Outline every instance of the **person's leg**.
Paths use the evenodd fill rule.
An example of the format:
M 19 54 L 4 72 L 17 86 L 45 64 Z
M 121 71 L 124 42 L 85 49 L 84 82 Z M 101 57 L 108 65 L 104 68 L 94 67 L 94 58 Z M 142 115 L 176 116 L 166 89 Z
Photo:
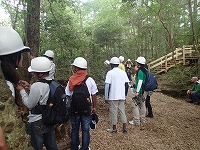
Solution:
M 47 150 L 58 150 L 58 148 L 56 143 L 56 139 L 54 126 L 45 126 L 44 142 L 44 146 L 45 145 Z
M 145 103 L 148 113 L 146 116 L 147 117 L 153 118 L 152 108 L 150 102 L 150 97 L 151 96 L 147 95 Z
M 44 135 L 44 130 L 42 121 L 40 119 L 39 121 L 33 122 L 31 124 L 31 145 L 34 149 L 38 150 L 42 150 L 43 146 L 44 138 L 43 133 Z
M 143 101 L 140 106 L 139 110 L 140 116 L 140 122 L 145 122 L 146 120 L 146 110 L 145 101 Z
M 118 107 L 120 116 L 120 120 L 123 124 L 123 127 L 122 128 L 124 132 L 126 130 L 126 126 L 127 120 L 125 112 L 125 104 L 124 106 L 125 101 L 123 100 L 119 100 L 118 103 Z
M 70 122 L 71 120 L 71 128 L 72 126 L 71 133 L 71 150 L 78 150 L 78 147 L 80 143 L 79 139 L 79 135 L 80 121 L 80 116 L 78 115 L 72 115 L 71 118 Z
M 139 107 L 137 104 L 136 99 L 132 99 L 132 103 L 131 104 L 133 116 L 133 120 L 129 121 L 130 124 L 134 124 L 139 125 L 140 123 Z
M 198 100 L 200 97 L 200 93 L 192 92 L 190 95 L 191 100 L 195 103 L 193 104 L 198 104 Z
M 118 102 L 116 101 L 110 101 L 112 100 L 108 101 L 109 105 L 109 111 L 110 123 L 114 131 L 115 130 L 116 131 L 117 118 L 118 108 Z
M 87 150 L 89 149 L 90 137 L 90 126 L 91 118 L 90 114 L 89 116 L 83 116 L 82 114 L 81 118 L 81 122 L 82 134 L 82 146 L 80 150 Z

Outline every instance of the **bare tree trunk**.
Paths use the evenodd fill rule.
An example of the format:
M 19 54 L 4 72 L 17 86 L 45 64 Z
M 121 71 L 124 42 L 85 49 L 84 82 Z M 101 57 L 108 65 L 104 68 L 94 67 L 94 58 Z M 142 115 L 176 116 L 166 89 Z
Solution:
M 34 56 L 38 56 L 40 43 L 40 0 L 28 0 L 27 3 L 27 21 L 26 25 L 27 25 L 26 33 L 27 37 L 26 42 L 28 45 L 32 50 L 32 55 Z

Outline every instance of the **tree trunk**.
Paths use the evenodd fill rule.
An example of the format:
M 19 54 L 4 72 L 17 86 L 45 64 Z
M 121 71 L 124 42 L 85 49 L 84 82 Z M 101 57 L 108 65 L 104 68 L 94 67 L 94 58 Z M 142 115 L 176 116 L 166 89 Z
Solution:
M 14 98 L 11 94 L 11 92 L 8 87 L 5 81 L 4 77 L 2 73 L 2 70 L 0 70 L 0 114 L 0 124 L 2 127 L 4 136 L 8 144 L 10 149 L 15 150 L 32 150 L 32 148 L 30 145 L 30 139 L 29 135 L 25 133 L 25 124 L 22 120 L 21 116 L 22 112 L 19 109 L 15 102 Z

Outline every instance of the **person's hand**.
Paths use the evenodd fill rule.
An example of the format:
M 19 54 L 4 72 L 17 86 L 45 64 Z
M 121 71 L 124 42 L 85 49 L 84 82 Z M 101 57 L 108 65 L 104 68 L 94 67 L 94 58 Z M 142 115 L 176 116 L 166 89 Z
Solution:
M 20 85 L 24 88 L 26 89 L 30 87 L 30 85 L 27 81 L 21 80 L 19 81 L 19 85 Z
M 187 93 L 188 96 L 191 92 L 191 90 L 188 90 Z
M 137 99 L 139 95 L 138 91 L 136 94 L 135 92 L 135 96 Z
M 96 114 L 96 108 L 93 107 L 92 110 L 92 114 Z
M 20 92 L 23 88 L 24 89 L 21 85 L 18 84 L 15 88 L 16 88 L 16 90 Z

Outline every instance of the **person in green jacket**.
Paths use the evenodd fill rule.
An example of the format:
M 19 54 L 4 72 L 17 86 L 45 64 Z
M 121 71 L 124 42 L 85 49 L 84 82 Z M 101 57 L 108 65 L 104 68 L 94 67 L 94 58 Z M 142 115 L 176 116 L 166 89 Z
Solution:
M 199 104 L 199 100 L 198 100 L 200 97 L 200 85 L 197 77 L 192 77 L 191 82 L 193 82 L 192 88 L 188 90 L 187 89 L 187 94 L 189 97 L 189 98 L 188 102 L 191 103 L 195 103 L 193 104 L 198 105 Z

